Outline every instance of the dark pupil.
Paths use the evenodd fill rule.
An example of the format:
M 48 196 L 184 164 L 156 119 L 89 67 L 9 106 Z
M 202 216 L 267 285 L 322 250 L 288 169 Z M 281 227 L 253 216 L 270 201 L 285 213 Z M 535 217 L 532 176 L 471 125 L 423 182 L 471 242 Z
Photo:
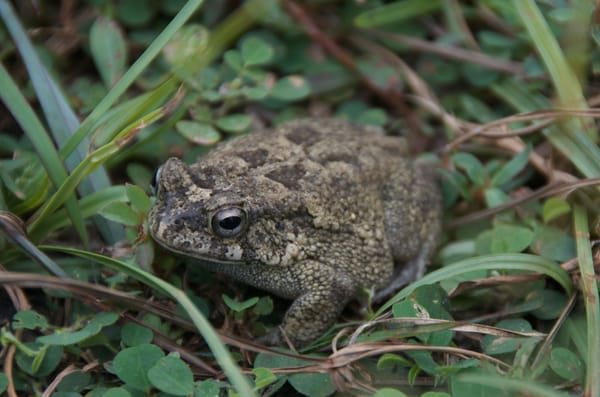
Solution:
M 224 229 L 231 230 L 233 230 L 240 226 L 241 222 L 242 222 L 241 217 L 237 216 L 230 216 L 226 218 L 219 221 L 219 226 Z

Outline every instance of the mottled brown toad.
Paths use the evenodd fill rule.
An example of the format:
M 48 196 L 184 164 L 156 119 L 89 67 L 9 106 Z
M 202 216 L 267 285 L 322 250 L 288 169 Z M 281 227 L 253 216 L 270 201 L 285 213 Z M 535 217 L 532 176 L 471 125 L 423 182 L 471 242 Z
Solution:
M 276 128 L 257 132 L 224 142 L 194 164 L 188 165 L 172 157 L 159 170 L 156 182 L 156 203 L 149 216 L 150 231 L 155 240 L 169 250 L 198 260 L 208 269 L 225 273 L 238 280 L 294 301 L 284 317 L 280 330 L 296 345 L 305 345 L 319 336 L 331 325 L 349 300 L 363 287 L 374 287 L 379 290 L 393 283 L 395 287 L 421 276 L 435 247 L 440 229 L 441 207 L 440 194 L 433 173 L 428 167 L 406 158 L 405 141 L 339 120 L 314 118 L 287 122 Z M 272 334 L 271 343 L 282 344 L 282 335 L 279 331 Z

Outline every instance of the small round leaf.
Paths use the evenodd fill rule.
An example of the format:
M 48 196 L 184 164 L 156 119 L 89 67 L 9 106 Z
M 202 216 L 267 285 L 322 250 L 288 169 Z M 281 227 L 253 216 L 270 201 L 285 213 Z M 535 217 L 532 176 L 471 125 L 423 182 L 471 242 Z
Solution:
M 131 395 L 129 391 L 124 388 L 118 387 L 114 387 L 116 388 L 111 388 L 105 391 L 101 396 L 102 397 L 131 397 Z
M 120 202 L 112 202 L 107 205 L 100 211 L 100 215 L 105 218 L 112 221 L 128 226 L 136 226 L 142 222 L 140 215 L 135 212 L 128 204 Z
M 268 43 L 261 39 L 256 37 L 251 37 L 245 40 L 244 40 L 241 46 L 241 53 L 243 61 L 246 66 L 253 66 L 266 64 L 273 58 L 274 52 L 273 48 Z
M 241 133 L 247 130 L 250 126 L 252 122 L 252 118 L 250 116 L 243 114 L 233 114 L 226 116 L 222 117 L 216 121 L 217 127 L 227 132 L 234 133 Z
M 550 366 L 554 372 L 565 380 L 572 381 L 582 379 L 585 372 L 585 368 L 580 358 L 573 352 L 565 348 L 557 347 L 552 350 L 550 357 Z
M 131 347 L 140 345 L 144 344 L 148 344 L 152 341 L 153 337 L 153 332 L 148 328 L 132 322 L 128 322 L 121 329 L 121 339 L 124 344 Z
M 93 24 L 90 31 L 90 48 L 93 59 L 105 85 L 110 88 L 116 83 L 125 71 L 127 52 L 125 40 L 120 28 L 115 21 L 104 17 L 99 17 Z
M 548 223 L 552 220 L 570 212 L 571 208 L 569 204 L 566 200 L 556 197 L 551 197 L 545 201 L 542 210 L 542 212 L 544 223 Z
M 166 393 L 178 396 L 190 395 L 193 391 L 193 374 L 189 367 L 180 358 L 170 355 L 160 359 L 156 363 L 148 372 L 148 377 L 151 383 L 158 389 Z
M 211 145 L 217 143 L 221 138 L 221 134 L 209 124 L 186 120 L 178 121 L 175 127 L 178 132 L 187 139 L 192 142 L 199 145 Z
M 116 356 L 113 362 L 113 368 L 117 376 L 128 386 L 139 390 L 148 391 L 152 386 L 147 374 L 149 369 L 153 367 L 160 359 L 164 357 L 164 353 L 158 346 L 150 344 L 144 344 L 121 350 Z
M 311 92 L 310 86 L 304 77 L 295 75 L 285 77 L 277 81 L 271 92 L 271 97 L 284 101 L 297 101 L 306 98 Z
M 19 351 L 16 353 L 16 362 L 20 369 L 30 375 L 40 376 L 44 376 L 48 375 L 54 371 L 60 363 L 63 352 L 63 346 L 48 346 L 46 350 L 41 349 L 42 345 L 39 343 L 33 342 L 35 343 L 24 343 L 28 348 L 39 351 L 38 355 L 34 357 L 29 356 Z
M 8 378 L 3 372 L 0 372 L 0 393 L 4 392 L 7 388 L 9 383 Z
M 408 396 L 404 393 L 396 389 L 390 388 L 384 388 L 377 390 L 377 392 L 372 396 L 375 397 L 406 397 Z

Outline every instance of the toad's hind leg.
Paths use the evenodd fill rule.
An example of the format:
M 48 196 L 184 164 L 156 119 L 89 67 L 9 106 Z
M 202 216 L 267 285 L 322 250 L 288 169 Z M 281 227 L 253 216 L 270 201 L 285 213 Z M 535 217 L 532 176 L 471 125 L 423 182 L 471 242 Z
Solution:
M 297 348 L 305 346 L 323 334 L 335 321 L 348 301 L 352 298 L 357 291 L 357 287 L 349 275 L 315 261 L 305 261 L 295 266 L 290 271 L 295 274 L 295 278 L 301 286 L 302 292 L 294 301 L 286 313 L 279 328 L 261 340 L 270 344 L 285 344 L 286 338 Z
M 422 163 L 406 160 L 391 176 L 382 189 L 382 198 L 385 216 L 385 226 L 386 236 L 394 259 L 395 267 L 391 282 L 383 289 L 377 292 L 375 299 L 380 300 L 402 286 L 422 277 L 429 262 L 435 251 L 440 234 L 442 211 L 441 196 L 434 172 L 431 166 Z

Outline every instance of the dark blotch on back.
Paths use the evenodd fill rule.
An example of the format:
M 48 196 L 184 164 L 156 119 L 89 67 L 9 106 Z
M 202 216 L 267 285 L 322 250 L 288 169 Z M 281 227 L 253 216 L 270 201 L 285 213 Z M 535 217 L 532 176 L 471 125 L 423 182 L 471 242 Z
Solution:
M 201 169 L 199 173 L 190 173 L 190 176 L 193 182 L 199 187 L 205 189 L 211 189 L 215 187 L 215 178 L 222 175 L 221 170 L 215 167 L 210 166 L 206 166 Z
M 295 165 L 282 166 L 275 170 L 274 170 L 264 176 L 270 179 L 280 183 L 289 189 L 294 190 L 299 190 L 300 186 L 298 182 L 304 177 L 305 171 L 304 167 L 298 164 L 293 164 Z
M 321 139 L 321 133 L 307 126 L 303 126 L 294 128 L 293 130 L 286 134 L 287 139 L 294 143 L 299 145 L 310 146 L 317 142 Z
M 247 151 L 237 152 L 236 155 L 244 160 L 251 168 L 255 168 L 261 166 L 266 163 L 269 153 L 267 150 L 259 148 L 260 149 L 251 150 Z
M 356 157 L 352 155 L 345 153 L 331 153 L 327 153 L 316 159 L 321 165 L 325 165 L 326 163 L 333 162 L 341 162 L 346 163 L 352 165 L 356 167 L 361 167 Z

